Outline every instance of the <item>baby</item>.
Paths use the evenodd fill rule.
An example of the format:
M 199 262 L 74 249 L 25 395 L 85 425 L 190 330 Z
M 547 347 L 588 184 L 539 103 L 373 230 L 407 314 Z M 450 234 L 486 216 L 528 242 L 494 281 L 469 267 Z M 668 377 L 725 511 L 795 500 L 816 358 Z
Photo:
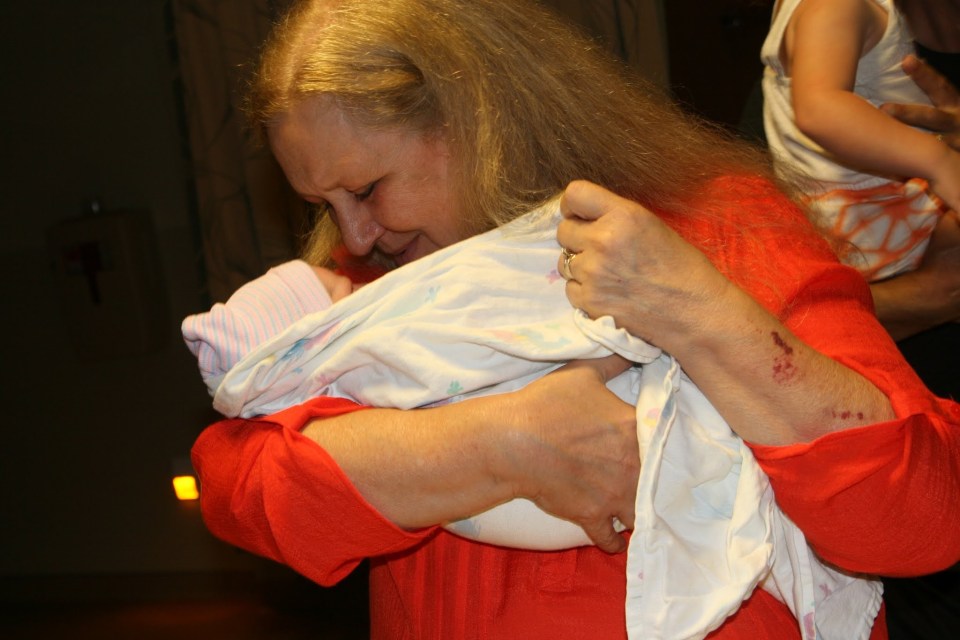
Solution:
M 299 321 L 313 314 L 317 323 L 322 323 L 325 316 L 318 312 L 326 311 L 362 286 L 330 269 L 312 266 L 301 260 L 294 260 L 275 267 L 260 277 L 244 284 L 224 303 L 217 303 L 207 312 L 188 316 L 182 323 L 182 333 L 187 346 L 197 359 L 201 375 L 210 393 L 215 398 L 223 397 L 226 375 L 251 365 L 247 355 L 277 338 Z M 508 539 L 511 546 L 538 548 L 564 548 L 591 543 L 578 526 L 547 516 L 541 520 L 539 511 L 530 501 L 518 500 L 479 515 L 446 524 L 449 530 L 470 538 L 498 542 Z M 248 406 L 248 415 L 268 413 L 278 406 L 258 405 L 254 399 Z M 517 534 L 517 521 L 540 523 L 529 528 L 529 537 Z M 297 375 L 307 381 L 314 366 L 306 363 L 297 367 Z M 215 407 L 230 418 L 235 414 L 215 401 Z M 395 345 L 382 351 L 398 352 L 399 346 Z

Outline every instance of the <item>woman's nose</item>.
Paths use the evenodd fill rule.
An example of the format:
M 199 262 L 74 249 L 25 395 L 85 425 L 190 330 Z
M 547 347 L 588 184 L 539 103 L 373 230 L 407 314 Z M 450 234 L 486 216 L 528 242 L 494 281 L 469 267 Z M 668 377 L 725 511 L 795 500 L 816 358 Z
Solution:
M 337 211 L 336 221 L 340 230 L 344 245 L 351 254 L 359 256 L 368 254 L 373 248 L 377 240 L 382 236 L 385 231 L 362 207 L 354 207 L 342 213 Z

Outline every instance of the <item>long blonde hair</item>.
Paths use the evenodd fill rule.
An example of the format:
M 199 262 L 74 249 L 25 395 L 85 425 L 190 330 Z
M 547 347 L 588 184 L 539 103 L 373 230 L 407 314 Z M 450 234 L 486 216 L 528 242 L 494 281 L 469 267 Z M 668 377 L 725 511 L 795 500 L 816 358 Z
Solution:
M 683 215 L 709 180 L 724 174 L 760 175 L 773 179 L 765 153 L 676 108 L 654 86 L 637 77 L 604 49 L 529 0 L 302 0 L 278 24 L 268 42 L 248 96 L 247 109 L 254 124 L 265 129 L 296 102 L 326 95 L 358 125 L 442 136 L 453 151 L 465 230 L 473 234 L 509 221 L 563 189 L 573 179 L 587 179 L 649 207 Z M 332 224 L 327 221 L 315 235 L 306 257 L 316 261 L 330 250 Z

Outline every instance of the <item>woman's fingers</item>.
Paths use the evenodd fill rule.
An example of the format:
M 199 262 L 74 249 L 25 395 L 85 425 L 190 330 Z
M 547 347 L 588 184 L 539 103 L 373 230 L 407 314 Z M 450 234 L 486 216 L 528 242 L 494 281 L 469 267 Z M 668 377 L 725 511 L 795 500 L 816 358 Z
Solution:
M 619 196 L 605 189 L 587 181 L 579 180 L 570 183 L 564 191 L 560 200 L 560 210 L 565 219 L 596 220 L 623 200 Z
M 564 191 L 560 200 L 560 211 L 564 218 L 559 225 L 557 238 L 560 246 L 577 255 L 587 249 L 585 236 L 595 223 L 605 217 L 609 218 L 634 217 L 647 211 L 639 204 L 624 198 L 604 188 L 590 182 L 579 180 L 570 183 Z
M 640 465 L 636 431 L 635 408 L 619 398 L 606 387 L 606 382 L 628 368 L 631 364 L 617 355 L 604 358 L 572 362 L 533 382 L 518 393 L 516 413 L 531 417 L 525 429 L 510 436 L 509 447 L 504 453 L 511 463 L 505 475 L 516 479 L 518 496 L 533 500 L 545 511 L 579 524 L 596 544 L 608 552 L 622 551 L 622 541 L 612 525 L 615 517 L 627 526 L 631 526 Z
M 614 529 L 612 517 L 611 519 L 581 525 L 588 537 L 602 550 L 608 553 L 619 553 L 626 550 L 627 544 L 623 537 Z

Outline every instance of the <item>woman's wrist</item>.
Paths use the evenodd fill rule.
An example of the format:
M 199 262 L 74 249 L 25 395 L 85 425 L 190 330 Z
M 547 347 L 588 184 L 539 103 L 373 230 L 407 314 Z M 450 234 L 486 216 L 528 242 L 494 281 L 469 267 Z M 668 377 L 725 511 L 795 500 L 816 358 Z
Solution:
M 873 384 L 855 372 L 809 347 L 777 319 L 736 286 L 730 283 L 730 288 L 717 295 L 717 309 L 675 357 L 693 381 L 714 405 L 736 433 L 746 440 L 757 444 L 782 445 L 811 441 L 830 432 L 892 419 L 893 415 L 888 401 Z
M 731 339 L 738 340 L 750 333 L 744 322 L 759 306 L 756 302 L 722 275 L 714 270 L 715 277 L 695 292 L 686 294 L 682 308 L 671 309 L 663 315 L 664 322 L 659 333 L 654 338 L 654 344 L 682 362 L 696 363 L 700 357 L 714 358 L 709 354 L 716 354 L 727 350 Z

